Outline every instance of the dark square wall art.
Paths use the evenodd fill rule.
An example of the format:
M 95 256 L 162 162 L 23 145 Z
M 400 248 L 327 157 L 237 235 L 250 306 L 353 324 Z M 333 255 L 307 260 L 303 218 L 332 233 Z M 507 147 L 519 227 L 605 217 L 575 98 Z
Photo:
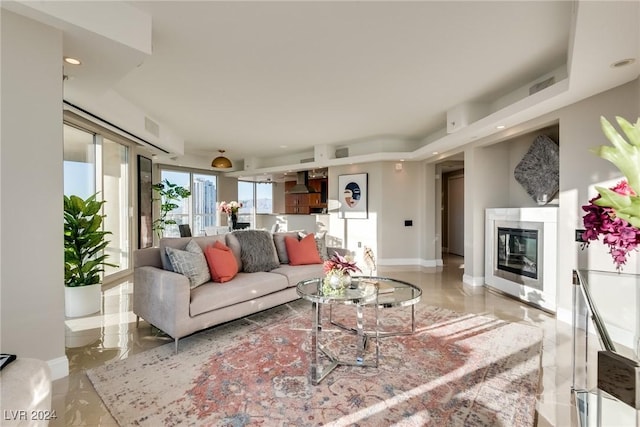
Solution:
M 526 191 L 535 202 L 540 205 L 544 205 L 550 202 L 559 190 L 559 148 L 557 143 L 547 136 L 541 135 L 536 137 L 528 151 L 519 163 L 514 170 L 514 176 L 516 180 Z

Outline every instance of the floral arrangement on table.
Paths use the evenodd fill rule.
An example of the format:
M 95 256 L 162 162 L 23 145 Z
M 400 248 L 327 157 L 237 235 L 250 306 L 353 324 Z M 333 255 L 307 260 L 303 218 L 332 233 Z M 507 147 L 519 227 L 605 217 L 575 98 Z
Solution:
M 235 214 L 237 215 L 239 208 L 243 206 L 242 203 L 240 203 L 236 201 L 227 202 L 225 201 L 221 201 L 219 207 L 220 211 L 227 214 L 228 215 Z
M 613 188 L 595 187 L 599 194 L 581 208 L 587 213 L 582 217 L 585 230 L 582 236 L 583 248 L 589 245 L 592 240 L 598 240 L 602 236 L 603 242 L 609 247 L 609 251 L 618 271 L 626 263 L 629 253 L 637 249 L 640 244 L 640 190 L 640 117 L 635 125 L 620 117 L 615 118 L 628 140 L 627 142 L 605 118 L 601 117 L 602 130 L 613 146 L 600 146 L 592 151 L 597 155 L 613 163 L 622 172 L 626 179 L 621 181 Z
M 323 289 L 325 293 L 338 290 L 341 290 L 349 286 L 351 282 L 351 273 L 360 272 L 362 271 L 351 258 L 346 256 L 343 256 L 336 252 L 327 260 L 323 264 L 323 272 L 325 273 L 325 277 L 323 281 Z

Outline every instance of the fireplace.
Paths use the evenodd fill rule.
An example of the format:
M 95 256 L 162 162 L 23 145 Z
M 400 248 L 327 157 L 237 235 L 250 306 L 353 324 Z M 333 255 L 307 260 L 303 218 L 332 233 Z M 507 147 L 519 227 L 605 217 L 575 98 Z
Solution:
M 538 230 L 517 228 L 497 227 L 497 252 L 496 256 L 497 262 L 497 269 L 520 276 L 526 276 L 534 279 L 538 279 Z
M 552 207 L 542 207 L 538 208 L 505 208 L 487 209 L 486 214 L 485 239 L 485 285 L 510 295 L 538 307 L 555 312 L 556 306 L 556 284 L 557 208 Z

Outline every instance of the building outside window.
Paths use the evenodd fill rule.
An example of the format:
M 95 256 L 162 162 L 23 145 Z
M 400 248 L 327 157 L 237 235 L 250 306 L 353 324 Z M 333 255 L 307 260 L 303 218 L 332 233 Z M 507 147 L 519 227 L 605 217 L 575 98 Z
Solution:
M 255 214 L 268 214 L 273 213 L 273 187 L 272 183 L 256 182 L 242 181 L 238 181 L 238 200 L 243 206 L 239 210 L 238 221 L 250 223 L 251 227 L 255 227 Z
M 161 180 L 168 180 L 171 184 L 176 184 L 191 190 L 191 197 L 175 202 L 179 206 L 167 214 L 167 219 L 173 219 L 177 223 L 173 225 L 167 225 L 164 232 L 164 237 L 180 237 L 178 225 L 185 224 L 189 225 L 193 236 L 200 236 L 204 235 L 207 227 L 217 226 L 217 214 L 216 210 L 217 194 L 217 177 L 214 175 L 166 169 L 161 169 Z

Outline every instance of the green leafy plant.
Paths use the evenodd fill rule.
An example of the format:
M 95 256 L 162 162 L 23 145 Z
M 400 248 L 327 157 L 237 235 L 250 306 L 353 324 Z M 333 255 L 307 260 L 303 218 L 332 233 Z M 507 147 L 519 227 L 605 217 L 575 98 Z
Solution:
M 187 189 L 177 184 L 171 183 L 166 179 L 152 186 L 152 187 L 157 196 L 152 199 L 155 202 L 160 202 L 160 217 L 153 221 L 152 228 L 156 233 L 159 239 L 161 238 L 167 225 L 177 224 L 175 220 L 167 218 L 168 213 L 180 206 L 176 202 L 181 200 L 190 196 L 191 192 Z
M 102 223 L 105 215 L 99 214 L 105 201 L 96 201 L 96 193 L 85 200 L 75 195 L 64 196 L 64 243 L 65 265 L 65 286 L 70 287 L 88 286 L 99 283 L 105 266 L 117 267 L 117 265 L 105 262 L 108 255 L 103 253 L 109 242 L 104 237 L 112 232 L 102 230 Z
M 613 163 L 625 177 L 631 191 L 622 194 L 611 189 L 597 186 L 596 189 L 601 197 L 594 202 L 597 206 L 611 208 L 616 217 L 623 219 L 636 228 L 640 228 L 640 117 L 634 125 L 620 117 L 616 117 L 619 126 L 628 139 L 628 143 L 605 118 L 601 117 L 602 130 L 613 146 L 599 146 L 592 151 L 597 155 Z

